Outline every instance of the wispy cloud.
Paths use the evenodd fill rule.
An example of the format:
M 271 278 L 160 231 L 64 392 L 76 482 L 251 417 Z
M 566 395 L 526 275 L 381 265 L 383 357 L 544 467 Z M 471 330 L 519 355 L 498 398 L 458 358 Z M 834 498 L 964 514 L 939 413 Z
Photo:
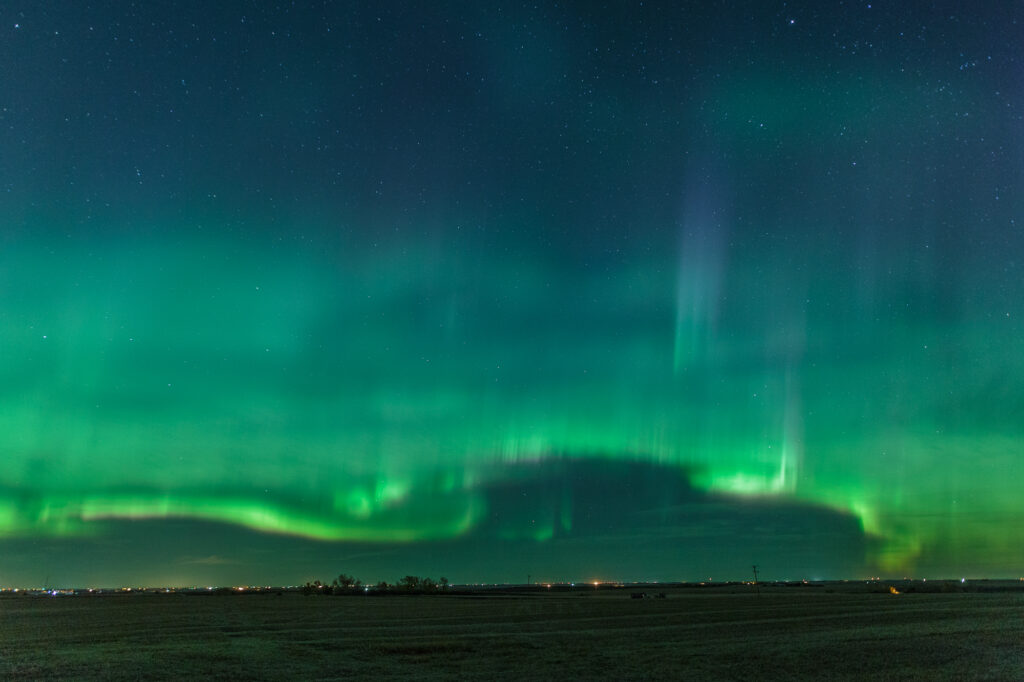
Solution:
M 238 561 L 215 555 L 207 555 L 209 556 L 193 558 L 184 557 L 178 560 L 178 564 L 203 565 L 229 565 L 238 564 Z

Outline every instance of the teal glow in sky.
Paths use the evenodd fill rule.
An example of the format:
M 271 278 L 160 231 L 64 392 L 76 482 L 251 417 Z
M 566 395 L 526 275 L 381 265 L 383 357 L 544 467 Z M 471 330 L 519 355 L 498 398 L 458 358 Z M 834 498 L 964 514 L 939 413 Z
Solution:
M 756 562 L 769 578 L 952 575 L 1015 576 L 1022 572 L 1024 443 L 1022 160 L 1018 9 L 971 14 L 860 4 L 683 10 L 667 4 L 597 10 L 586 2 L 546 8 L 453 2 L 429 10 L 412 3 L 276 9 L 240 2 L 121 12 L 112 5 L 8 8 L 0 12 L 1 60 L 22 66 L 5 74 L 0 120 L 0 584 L 292 583 L 345 571 L 373 581 L 418 573 L 460 580 L 740 578 Z

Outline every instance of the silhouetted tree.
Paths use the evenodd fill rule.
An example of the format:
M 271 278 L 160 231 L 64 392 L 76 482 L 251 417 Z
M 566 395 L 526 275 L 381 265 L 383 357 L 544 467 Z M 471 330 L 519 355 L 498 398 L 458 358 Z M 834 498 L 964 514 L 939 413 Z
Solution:
M 322 583 L 321 581 L 316 580 L 311 583 L 307 582 L 302 588 L 303 595 L 319 594 L 317 595 L 332 594 L 331 587 Z
M 447 591 L 449 587 L 449 580 L 443 576 L 439 578 L 439 586 L 443 591 Z
M 418 576 L 407 575 L 400 580 L 398 584 L 399 588 L 405 591 L 415 591 L 419 589 L 421 585 L 421 578 L 417 577 Z
M 361 585 L 361 581 L 351 576 L 344 574 L 340 574 L 335 582 L 340 588 L 347 589 L 358 587 Z

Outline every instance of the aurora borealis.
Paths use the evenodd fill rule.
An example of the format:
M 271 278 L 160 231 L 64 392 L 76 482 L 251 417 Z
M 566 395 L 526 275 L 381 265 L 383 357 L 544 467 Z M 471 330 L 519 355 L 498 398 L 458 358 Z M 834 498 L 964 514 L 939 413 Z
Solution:
M 886 2 L 502 3 L 207 3 L 8 3 L 0 16 L 0 350 L 0 584 L 289 583 L 346 572 L 373 581 L 411 574 L 445 575 L 456 581 L 745 578 L 755 562 L 768 579 L 886 575 L 1015 577 L 1024 574 L 1024 410 L 1022 185 L 1024 160 L 1020 5 Z

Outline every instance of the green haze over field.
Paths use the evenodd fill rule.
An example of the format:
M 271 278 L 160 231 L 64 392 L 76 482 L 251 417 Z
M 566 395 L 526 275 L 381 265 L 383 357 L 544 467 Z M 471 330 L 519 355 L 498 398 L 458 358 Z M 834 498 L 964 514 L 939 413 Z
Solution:
M 276 16 L 289 35 L 255 48 L 276 22 L 229 6 L 200 23 L 201 55 L 184 56 L 179 39 L 148 26 L 178 27 L 201 10 L 189 3 L 182 16 L 135 17 L 119 30 L 100 16 L 90 36 L 46 16 L 6 20 L 7 57 L 19 56 L 62 83 L 91 83 L 77 98 L 46 81 L 13 75 L 0 173 L 0 539 L 22 557 L 60 564 L 63 551 L 114 536 L 124 522 L 217 524 L 301 539 L 326 564 L 349 546 L 384 552 L 471 546 L 477 555 L 528 545 L 533 570 L 571 571 L 567 547 L 611 563 L 610 547 L 657 544 L 649 575 L 667 579 L 742 572 L 754 562 L 796 572 L 1017 575 L 1024 555 L 1024 390 L 1020 95 L 1008 32 L 983 33 L 997 20 L 839 12 L 848 35 L 828 38 L 830 21 L 806 8 L 756 21 L 707 9 L 708 45 L 681 11 L 618 18 L 583 5 L 538 12 L 515 6 L 516 21 L 456 3 L 434 18 L 411 6 L 322 17 L 309 8 Z M 842 567 L 765 548 L 725 566 L 708 546 L 741 557 L 752 508 L 775 517 L 780 546 L 850 553 Z M 137 66 L 116 59 L 101 67 L 52 57 L 123 49 L 124 31 L 138 38 Z M 781 521 L 803 512 L 810 528 L 853 527 L 816 546 L 812 529 L 785 536 Z M 480 32 L 468 48 L 410 38 L 418 21 L 447 38 Z M 962 52 L 909 32 L 913 23 L 963 36 Z M 496 579 L 528 572 L 513 559 L 493 571 Z M 226 42 L 249 57 L 224 61 L 215 54 Z M 0 565 L 0 582 L 30 579 L 23 573 Z

